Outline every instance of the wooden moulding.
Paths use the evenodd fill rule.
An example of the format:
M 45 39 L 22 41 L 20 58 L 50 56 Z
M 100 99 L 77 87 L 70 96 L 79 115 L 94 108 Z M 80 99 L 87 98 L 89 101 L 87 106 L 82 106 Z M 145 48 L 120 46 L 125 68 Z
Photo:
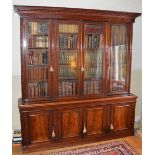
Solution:
M 140 16 L 142 14 L 140 13 L 123 12 L 113 11 L 103 10 L 85 9 L 74 8 L 56 7 L 51 7 L 33 6 L 26 6 L 14 5 L 14 8 L 17 13 L 22 17 L 39 18 L 44 18 L 63 19 L 67 19 L 82 20 L 101 21 L 114 21 L 119 22 L 117 21 L 126 22 L 134 22 L 136 17 Z
M 121 96 L 123 95 L 113 97 L 112 95 L 112 97 L 108 97 L 92 99 L 75 100 L 71 101 L 63 101 L 59 102 L 55 101 L 51 102 L 53 101 L 35 102 L 33 103 L 35 104 L 31 104 L 31 101 L 29 104 L 27 101 L 25 105 L 22 101 L 22 99 L 19 99 L 18 104 L 20 111 L 38 109 L 45 109 L 61 107 L 69 105 L 72 106 L 76 106 L 89 105 L 89 106 L 93 105 L 97 105 L 114 104 L 119 103 L 132 102 L 136 102 L 137 96 L 136 96 L 132 94 L 128 95 Z
M 77 139 L 76 141 L 72 141 L 68 142 L 67 143 L 62 141 L 60 142 L 52 143 L 48 142 L 43 144 L 37 144 L 36 146 L 36 144 L 28 146 L 22 146 L 22 152 L 25 153 L 29 153 L 34 152 L 34 153 L 38 151 L 44 151 L 54 149 L 62 148 L 66 147 L 70 147 L 78 145 L 90 144 L 91 146 L 91 143 L 104 141 L 116 139 L 131 136 L 135 135 L 134 134 L 133 132 L 122 132 L 124 133 L 120 133 L 116 135 L 111 133 L 104 135 L 104 137 L 98 137 L 83 139 Z

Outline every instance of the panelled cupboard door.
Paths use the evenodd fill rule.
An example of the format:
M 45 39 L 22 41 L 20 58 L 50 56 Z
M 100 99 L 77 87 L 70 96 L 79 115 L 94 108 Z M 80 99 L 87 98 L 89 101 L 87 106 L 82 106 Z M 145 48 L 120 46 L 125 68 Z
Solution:
M 40 19 L 37 19 L 33 20 L 24 20 L 23 23 L 24 27 L 25 25 L 25 29 L 23 28 L 21 32 L 23 37 L 22 42 L 22 72 L 24 76 L 23 78 L 22 76 L 23 87 L 24 85 L 23 97 L 24 99 L 33 100 L 41 100 L 49 98 L 51 95 L 50 91 L 51 89 L 50 76 L 51 50 L 50 41 L 51 43 L 50 32 L 52 28 L 53 28 L 50 22 L 50 20 Z
M 56 53 L 57 65 L 57 75 L 56 79 L 58 80 L 57 83 L 57 93 L 59 97 L 74 97 L 78 95 L 79 93 L 79 85 L 80 73 L 79 69 L 80 57 L 80 23 L 75 21 L 61 21 L 61 20 L 56 22 L 57 27 L 56 25 L 57 36 L 56 41 L 57 39 L 57 49 L 55 55 Z
M 103 28 L 104 30 L 104 25 L 101 23 L 84 23 L 84 32 L 83 51 L 83 62 L 81 70 L 82 71 L 84 75 L 83 74 L 84 79 L 83 80 L 83 94 L 86 95 L 98 95 L 103 93 L 103 73 L 105 72 L 104 67 L 104 54 L 103 56 L 104 50 L 104 33 Z
M 125 103 L 124 104 L 120 104 L 114 105 L 111 106 L 111 122 L 110 129 L 115 131 L 128 130 L 132 129 L 133 128 L 134 116 L 134 108 L 133 104 Z
M 50 141 L 50 140 L 52 133 L 52 125 L 51 127 L 52 119 L 52 113 L 50 112 L 33 112 L 28 115 L 29 127 L 30 142 L 31 144 L 33 143 L 42 142 L 46 142 Z
M 108 123 L 108 119 L 110 112 L 110 107 L 108 106 L 96 106 L 94 107 L 87 107 L 86 110 L 86 123 L 87 135 L 92 135 L 103 134 L 107 131 Z
M 59 129 L 60 137 L 61 139 L 76 138 L 81 137 L 82 125 L 82 108 L 71 108 L 73 109 L 68 109 L 60 110 L 59 113 L 59 121 L 60 125 Z

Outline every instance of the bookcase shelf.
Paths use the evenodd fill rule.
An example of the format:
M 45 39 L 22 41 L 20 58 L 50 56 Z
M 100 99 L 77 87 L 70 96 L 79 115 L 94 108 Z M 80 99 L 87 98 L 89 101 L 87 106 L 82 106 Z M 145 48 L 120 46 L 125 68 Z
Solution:
M 27 34 L 30 36 L 48 36 L 48 34 Z
M 79 50 L 76 48 L 59 48 L 59 50 Z
M 58 64 L 64 66 L 65 65 L 66 66 L 70 66 L 70 63 L 63 63 L 59 62 Z
M 85 48 L 85 50 L 89 51 L 87 52 L 93 52 L 91 51 L 95 52 L 94 51 L 96 52 L 102 48 Z
M 28 49 L 48 49 L 48 47 L 28 47 Z
M 74 48 L 65 48 L 67 49 L 63 48 L 59 48 L 59 52 L 64 52 L 71 53 L 69 52 L 76 53 L 78 49 L 76 48 L 72 49 Z
M 61 34 L 70 35 L 68 36 L 73 35 L 78 35 L 78 33 L 74 32 L 59 32 L 60 36 Z
M 74 77 L 59 77 L 59 81 L 72 80 L 72 81 L 76 80 L 76 81 L 78 80 Z
M 31 64 L 33 65 L 27 64 L 27 67 L 39 67 L 44 66 L 48 66 L 48 64 Z
M 37 83 L 44 82 L 48 82 L 48 80 L 39 80 L 41 81 L 38 80 L 36 81 L 28 81 L 28 83 Z

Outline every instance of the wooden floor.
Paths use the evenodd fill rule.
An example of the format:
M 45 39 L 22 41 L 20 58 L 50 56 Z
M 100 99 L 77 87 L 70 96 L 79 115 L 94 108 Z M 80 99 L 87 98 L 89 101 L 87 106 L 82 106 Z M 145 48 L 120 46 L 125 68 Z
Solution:
M 84 145 L 82 145 L 83 148 L 83 146 L 87 146 L 95 144 L 95 145 L 98 144 L 102 144 L 111 142 L 120 140 L 124 140 L 131 146 L 141 155 L 142 153 L 142 141 L 140 137 L 135 136 L 131 136 L 129 137 L 118 139 L 112 140 L 99 142 L 97 143 L 92 143 Z M 70 149 L 72 149 L 80 147 L 81 145 L 77 145 L 79 146 L 75 146 L 63 148 L 50 150 L 37 152 L 31 153 L 24 153 L 24 155 L 43 155 L 47 153 L 58 151 L 62 151 Z M 19 155 L 23 154 L 21 149 L 21 145 L 19 144 L 13 144 L 13 153 L 11 154 L 15 155 Z

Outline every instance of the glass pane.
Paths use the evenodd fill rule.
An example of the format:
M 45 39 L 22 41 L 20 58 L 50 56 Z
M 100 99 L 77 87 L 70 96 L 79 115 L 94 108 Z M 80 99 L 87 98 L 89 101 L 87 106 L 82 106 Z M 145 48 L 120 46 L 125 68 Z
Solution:
M 38 98 L 48 96 L 48 81 L 47 83 L 48 77 L 48 23 L 46 22 L 28 22 L 28 45 L 26 62 L 27 68 L 27 73 L 28 91 L 28 97 L 31 98 Z
M 78 33 L 79 29 L 78 25 L 74 24 L 59 24 L 59 43 L 58 62 L 58 69 L 59 87 L 59 96 L 73 96 L 77 95 L 77 49 Z
M 101 25 L 91 24 L 87 24 L 85 27 L 85 38 L 84 43 L 85 47 L 84 56 L 84 95 L 93 94 L 99 94 L 101 93 L 102 79 L 102 66 L 103 68 L 102 61 L 103 42 L 103 36 L 102 32 L 103 26 Z
M 127 26 L 125 25 L 120 25 L 114 24 L 116 25 L 112 25 L 111 32 L 111 50 L 110 57 L 111 61 L 110 76 L 110 90 L 113 91 L 121 91 L 125 90 L 125 86 L 126 72 L 126 67 L 127 63 L 126 59 L 127 53 Z

